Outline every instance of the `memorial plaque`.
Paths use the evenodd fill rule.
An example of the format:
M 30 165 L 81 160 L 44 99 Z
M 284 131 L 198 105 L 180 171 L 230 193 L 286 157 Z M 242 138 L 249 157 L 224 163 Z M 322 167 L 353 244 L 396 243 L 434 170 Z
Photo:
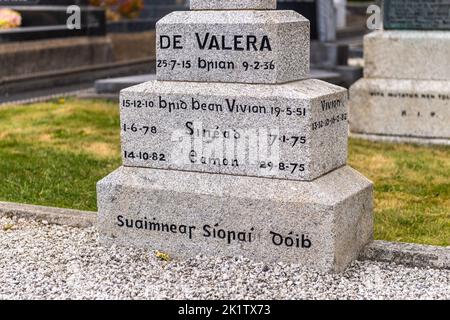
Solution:
M 256 10 L 265 10 L 276 9 L 276 0 L 191 0 L 190 3 L 191 10 L 249 10 L 247 9 Z
M 292 11 L 192 11 L 190 12 L 175 12 L 165 17 L 157 23 L 157 80 L 173 81 L 235 82 L 245 83 L 281 83 L 303 79 L 309 76 L 310 55 L 309 48 L 309 21 Z
M 426 30 L 450 30 L 450 0 L 384 0 L 384 29 Z
M 122 148 L 123 163 L 128 166 L 145 167 L 240 175 L 258 176 L 296 180 L 312 180 L 345 164 L 347 157 L 348 120 L 345 89 L 317 80 L 306 80 L 276 86 L 268 85 L 216 84 L 194 83 L 181 87 L 178 82 L 149 82 L 121 91 Z

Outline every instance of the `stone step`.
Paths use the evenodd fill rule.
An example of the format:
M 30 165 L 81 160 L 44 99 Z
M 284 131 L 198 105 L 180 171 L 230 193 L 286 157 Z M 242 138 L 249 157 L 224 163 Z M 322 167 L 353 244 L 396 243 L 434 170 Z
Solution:
M 307 78 L 309 74 L 310 59 L 309 22 L 302 16 L 292 11 L 261 10 L 256 13 L 251 11 L 202 11 L 174 12 L 159 21 L 157 27 L 157 80 L 172 81 L 200 81 L 223 82 L 259 83 L 283 83 Z
M 120 111 L 123 164 L 130 166 L 276 178 L 294 180 L 312 180 L 346 164 L 347 155 L 348 124 L 347 117 L 347 93 L 345 89 L 317 80 L 304 80 L 275 86 L 269 85 L 151 81 L 121 91 Z
M 341 272 L 354 260 L 373 237 L 372 201 L 373 189 L 371 182 L 349 167 L 340 168 L 312 182 L 303 182 L 223 175 L 121 167 L 97 184 L 100 242 L 105 245 L 118 244 L 162 251 L 176 259 L 193 257 L 201 254 L 209 256 L 242 256 L 261 262 L 293 263 L 324 272 Z

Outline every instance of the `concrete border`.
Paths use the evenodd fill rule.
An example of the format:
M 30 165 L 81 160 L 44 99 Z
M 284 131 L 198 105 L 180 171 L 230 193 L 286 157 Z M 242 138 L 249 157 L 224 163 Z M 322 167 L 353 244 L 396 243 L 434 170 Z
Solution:
M 51 224 L 63 225 L 82 228 L 91 227 L 96 224 L 97 216 L 97 212 L 82 211 L 67 209 L 50 207 L 4 202 L 0 202 L 0 217 L 15 217 L 32 220 L 41 221 L 46 221 Z
M 377 240 L 368 246 L 359 258 L 361 260 L 367 260 L 383 262 L 391 262 L 412 267 L 446 269 L 450 269 L 450 247 L 444 247 L 407 243 L 400 243 Z
M 432 138 L 424 138 L 414 137 L 398 136 L 382 135 L 368 134 L 354 133 L 350 133 L 350 138 L 354 138 L 378 142 L 401 143 L 406 143 L 424 145 L 437 145 L 450 146 L 450 139 Z
M 411 267 L 443 269 L 450 269 L 450 247 L 444 247 L 406 243 L 400 243 L 376 240 L 365 248 L 358 260 L 365 261 L 390 262 Z M 0 217 L 15 217 L 32 220 L 41 221 L 46 221 L 51 224 L 63 225 L 82 228 L 95 226 L 97 222 L 97 213 L 95 212 L 31 205 L 6 202 L 0 202 Z

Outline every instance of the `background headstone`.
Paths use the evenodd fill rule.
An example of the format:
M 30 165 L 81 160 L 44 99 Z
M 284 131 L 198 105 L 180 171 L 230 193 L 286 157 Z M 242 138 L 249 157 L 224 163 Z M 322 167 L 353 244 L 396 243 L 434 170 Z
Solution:
M 426 1 L 422 0 L 384 0 L 384 29 L 389 30 L 401 29 L 408 30 L 450 30 L 450 0 L 430 0 Z
M 450 144 L 450 110 L 448 106 L 450 102 L 450 66 L 449 62 L 450 52 L 450 0 L 417 1 L 413 0 L 386 0 L 384 6 L 384 30 L 373 32 L 364 38 L 365 60 L 364 77 L 350 88 L 351 108 L 351 131 L 362 136 L 369 136 L 382 138 L 386 136 L 402 141 L 414 138 L 425 143 L 439 140 L 439 143 Z
M 347 7 L 346 9 L 347 4 L 347 0 L 334 0 L 334 4 L 336 9 L 336 25 L 338 29 L 345 28 L 347 24 Z

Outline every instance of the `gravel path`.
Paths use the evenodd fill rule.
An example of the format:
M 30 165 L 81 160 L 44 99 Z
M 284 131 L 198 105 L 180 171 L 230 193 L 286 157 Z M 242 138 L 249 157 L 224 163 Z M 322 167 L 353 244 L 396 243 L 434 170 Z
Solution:
M 113 247 L 103 248 L 97 245 L 97 234 L 95 228 L 79 229 L 21 220 L 0 218 L 0 299 L 205 299 L 304 299 L 450 299 L 450 270 L 417 269 L 383 263 L 357 262 L 342 275 L 323 275 L 297 266 L 280 264 L 264 265 L 244 259 L 199 257 L 185 261 L 164 262 L 157 259 L 154 254 L 145 250 Z

